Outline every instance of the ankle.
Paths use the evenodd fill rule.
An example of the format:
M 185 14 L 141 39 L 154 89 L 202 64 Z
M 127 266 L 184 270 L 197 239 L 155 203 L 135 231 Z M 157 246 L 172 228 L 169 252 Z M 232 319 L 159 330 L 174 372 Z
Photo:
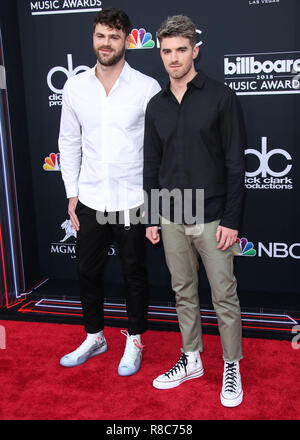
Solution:
M 224 366 L 228 365 L 226 364 L 233 365 L 234 365 L 234 366 L 239 368 L 239 360 L 235 361 L 231 361 L 225 360 L 224 362 Z
M 201 358 L 200 357 L 200 353 L 198 349 L 197 351 L 192 351 L 184 352 L 185 354 L 188 358 L 188 360 L 192 360 Z
M 141 335 L 139 334 L 133 334 L 128 336 L 130 337 L 130 338 L 134 340 L 135 339 L 137 339 L 140 344 L 141 342 Z
M 199 354 L 200 356 L 199 350 L 195 350 L 197 351 L 187 351 L 183 352 L 187 355 L 196 356 Z
M 141 342 L 141 334 L 131 334 L 126 330 L 121 330 L 120 332 L 127 338 L 131 339 L 132 340 L 137 339 L 140 344 Z
M 104 336 L 103 334 L 103 330 L 100 331 L 96 333 L 87 333 L 87 340 L 90 341 L 94 341 L 98 340 L 99 341 L 103 340 Z

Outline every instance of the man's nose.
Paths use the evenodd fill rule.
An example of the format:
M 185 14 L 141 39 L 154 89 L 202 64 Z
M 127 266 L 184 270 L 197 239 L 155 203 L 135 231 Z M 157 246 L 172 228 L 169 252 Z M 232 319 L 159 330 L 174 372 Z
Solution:
M 175 52 L 171 52 L 171 63 L 174 64 L 178 62 L 178 57 L 177 52 L 173 51 Z
M 110 39 L 107 35 L 107 37 L 104 37 L 104 45 L 106 46 L 110 46 Z

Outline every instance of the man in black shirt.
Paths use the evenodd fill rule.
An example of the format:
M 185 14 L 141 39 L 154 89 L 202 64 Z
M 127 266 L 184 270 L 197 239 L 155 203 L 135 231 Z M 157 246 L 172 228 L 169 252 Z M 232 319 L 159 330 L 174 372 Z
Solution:
M 167 19 L 158 30 L 162 59 L 170 80 L 169 84 L 149 102 L 146 113 L 144 148 L 144 189 L 148 199 L 147 225 L 146 236 L 154 245 L 160 241 L 155 213 L 159 214 L 166 261 L 172 277 L 172 287 L 176 295 L 176 307 L 183 344 L 181 357 L 175 366 L 154 380 L 153 386 L 160 389 L 168 389 L 178 386 L 186 380 L 200 377 L 204 372 L 200 355 L 203 349 L 198 291 L 198 254 L 202 259 L 211 288 L 213 305 L 217 316 L 222 345 L 224 364 L 221 403 L 225 406 L 237 406 L 242 402 L 243 396 L 238 360 L 242 359 L 240 306 L 236 290 L 236 279 L 233 272 L 233 254 L 240 251 L 236 242 L 241 215 L 244 190 L 244 153 L 245 141 L 238 103 L 234 92 L 226 86 L 195 70 L 194 61 L 198 54 L 195 26 L 188 17 L 178 15 Z M 163 189 L 170 192 L 179 191 L 183 194 L 183 205 L 171 197 L 170 210 L 164 210 L 161 205 L 157 213 L 152 192 Z M 204 190 L 204 209 L 201 222 L 195 220 L 195 224 L 188 224 L 183 215 L 181 221 L 176 221 L 178 211 L 186 212 L 188 207 L 193 214 L 200 206 L 196 195 L 199 190 Z M 184 192 L 190 190 L 191 197 L 186 198 Z

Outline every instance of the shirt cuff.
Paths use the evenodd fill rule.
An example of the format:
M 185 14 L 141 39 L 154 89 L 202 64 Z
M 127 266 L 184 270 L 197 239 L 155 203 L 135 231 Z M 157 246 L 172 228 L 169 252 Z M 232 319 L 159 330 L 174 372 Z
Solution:
M 79 192 L 78 189 L 78 185 L 76 184 L 71 185 L 65 186 L 67 198 L 76 197 L 78 197 Z

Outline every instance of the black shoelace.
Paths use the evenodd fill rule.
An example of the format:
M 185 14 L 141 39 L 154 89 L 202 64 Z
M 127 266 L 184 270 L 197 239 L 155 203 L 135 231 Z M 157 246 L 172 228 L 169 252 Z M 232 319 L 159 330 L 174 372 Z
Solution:
M 235 365 L 235 364 L 233 361 L 232 363 L 226 362 L 225 373 L 225 392 L 235 392 L 237 387 L 237 373 Z
M 183 352 L 179 360 L 176 365 L 169 370 L 169 371 L 164 374 L 169 377 L 170 377 L 171 374 L 172 376 L 178 371 L 176 370 L 180 371 L 181 368 L 185 368 L 184 369 L 187 374 L 186 367 L 188 362 L 187 357 L 188 356 L 184 353 Z

